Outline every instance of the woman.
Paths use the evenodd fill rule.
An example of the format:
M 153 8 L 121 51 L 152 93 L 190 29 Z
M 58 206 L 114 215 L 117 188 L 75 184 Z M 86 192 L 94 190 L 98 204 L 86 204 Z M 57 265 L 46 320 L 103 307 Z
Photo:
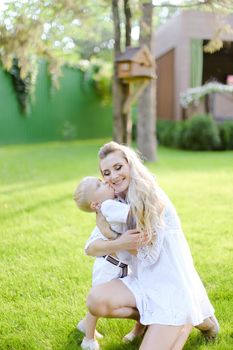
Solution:
M 87 247 L 87 254 L 95 256 L 107 255 L 120 250 L 129 250 L 133 255 L 132 272 L 129 276 L 94 287 L 88 297 L 87 304 L 90 311 L 93 315 L 100 317 L 128 318 L 140 320 L 141 324 L 148 326 L 139 350 L 150 350 L 154 349 L 163 350 L 177 350 L 182 348 L 193 326 L 197 326 L 200 330 L 208 336 L 213 337 L 218 333 L 219 328 L 218 323 L 214 315 L 214 310 L 209 300 L 203 285 L 194 267 L 190 251 L 182 231 L 179 219 L 172 204 L 166 195 L 156 183 L 154 178 L 144 166 L 134 151 L 127 147 L 114 142 L 110 142 L 102 147 L 99 152 L 100 168 L 103 177 L 114 189 L 116 195 L 130 205 L 136 225 L 136 230 L 130 230 L 114 241 L 105 241 L 98 239 Z

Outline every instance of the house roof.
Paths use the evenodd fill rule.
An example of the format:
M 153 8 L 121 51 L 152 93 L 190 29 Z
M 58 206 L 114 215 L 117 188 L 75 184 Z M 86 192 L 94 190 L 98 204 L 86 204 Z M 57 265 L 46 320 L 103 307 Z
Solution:
M 117 58 L 117 62 L 124 61 L 133 61 L 134 56 L 141 50 L 141 47 L 127 47 L 125 52 L 118 56 Z
M 145 62 L 145 60 L 148 65 L 151 65 L 153 61 L 153 58 L 147 46 L 145 45 L 141 47 L 127 47 L 124 53 L 123 53 L 117 57 L 116 61 L 119 62 L 123 62 L 127 61 L 134 62 L 139 62 L 137 63 Z

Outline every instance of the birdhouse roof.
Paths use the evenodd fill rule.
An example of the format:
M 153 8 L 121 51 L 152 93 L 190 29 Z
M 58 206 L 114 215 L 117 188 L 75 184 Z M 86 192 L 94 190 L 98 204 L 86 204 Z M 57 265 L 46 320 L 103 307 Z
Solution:
M 127 61 L 140 63 L 143 62 L 146 64 L 151 65 L 153 61 L 153 58 L 147 46 L 142 46 L 144 47 L 127 47 L 124 53 L 123 53 L 117 57 L 116 61 L 119 62 L 125 62 Z

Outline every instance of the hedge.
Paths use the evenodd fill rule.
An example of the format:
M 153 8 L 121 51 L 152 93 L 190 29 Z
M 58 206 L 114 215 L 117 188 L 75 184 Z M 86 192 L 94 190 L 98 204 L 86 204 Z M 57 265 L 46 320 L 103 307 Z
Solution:
M 233 121 L 227 121 L 219 122 L 215 121 L 211 115 L 201 114 L 203 115 L 195 115 L 191 118 L 184 121 L 157 120 L 157 139 L 160 144 L 170 147 L 191 150 L 233 150 Z

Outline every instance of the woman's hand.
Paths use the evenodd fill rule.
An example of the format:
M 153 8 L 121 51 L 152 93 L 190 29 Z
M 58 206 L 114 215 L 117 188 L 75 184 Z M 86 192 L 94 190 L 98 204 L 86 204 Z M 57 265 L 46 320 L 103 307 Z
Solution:
M 117 233 L 116 233 L 111 230 L 109 225 L 105 218 L 102 214 L 101 211 L 98 211 L 96 214 L 96 224 L 100 231 L 106 238 L 111 239 L 116 239 L 118 237 Z
M 86 250 L 86 254 L 88 255 L 95 256 L 101 256 L 115 253 L 120 250 L 125 250 L 129 251 L 130 254 L 135 255 L 137 254 L 137 249 L 144 245 L 148 244 L 148 237 L 143 233 L 135 229 L 133 230 L 129 230 L 127 231 L 116 239 L 114 240 L 108 240 L 98 239 L 91 243 Z
M 134 230 L 129 230 L 127 231 L 118 238 L 117 241 L 119 248 L 119 250 L 123 250 L 134 251 L 131 253 L 135 253 L 136 250 L 141 247 L 147 244 L 148 244 L 148 235 L 136 229 L 132 229 Z

